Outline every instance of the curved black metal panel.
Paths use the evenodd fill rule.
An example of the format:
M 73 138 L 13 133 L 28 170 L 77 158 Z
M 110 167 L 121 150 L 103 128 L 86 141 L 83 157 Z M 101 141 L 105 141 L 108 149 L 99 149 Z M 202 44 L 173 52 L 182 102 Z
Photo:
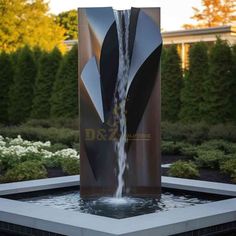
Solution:
M 127 125 L 127 132 L 131 137 L 135 134 L 138 126 L 146 108 L 148 101 L 153 89 L 154 85 L 156 81 L 156 75 L 158 71 L 160 62 L 160 58 L 162 45 L 158 46 L 144 62 L 137 72 L 130 86 L 129 91 L 127 96 L 126 107 L 127 115 L 126 113 Z M 128 148 L 129 146 L 131 141 L 128 141 Z
M 133 49 L 129 74 L 129 79 L 127 89 L 127 94 L 129 89 L 129 88 L 135 76 L 139 69 L 147 58 L 158 46 L 162 44 L 162 40 L 159 28 L 148 15 L 147 15 L 141 10 L 140 10 L 137 23 L 136 32 Z
M 104 112 L 107 120 L 109 115 L 113 107 L 113 104 L 115 88 L 118 70 L 119 56 L 117 32 L 116 23 L 114 22 L 111 26 L 107 33 L 105 38 L 104 39 L 101 52 L 100 65 L 100 70 L 102 89 L 103 102 L 104 106 Z

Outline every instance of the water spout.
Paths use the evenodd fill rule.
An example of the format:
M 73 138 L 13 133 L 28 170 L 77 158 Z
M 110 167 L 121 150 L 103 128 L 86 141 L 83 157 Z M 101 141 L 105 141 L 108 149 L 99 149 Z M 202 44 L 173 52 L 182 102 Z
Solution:
M 129 30 L 130 14 L 130 10 L 114 10 L 114 12 L 116 23 L 118 36 L 119 50 L 119 67 L 118 71 L 116 88 L 115 97 L 115 107 L 116 121 L 118 125 L 118 129 L 119 137 L 115 144 L 116 146 L 116 150 L 118 158 L 118 184 L 117 189 L 115 193 L 116 198 L 122 198 L 122 193 L 124 186 L 124 175 L 126 167 L 126 158 L 127 156 L 125 147 L 127 140 L 126 113 L 125 109 L 126 99 L 126 91 L 128 80 L 130 62 L 129 49 Z

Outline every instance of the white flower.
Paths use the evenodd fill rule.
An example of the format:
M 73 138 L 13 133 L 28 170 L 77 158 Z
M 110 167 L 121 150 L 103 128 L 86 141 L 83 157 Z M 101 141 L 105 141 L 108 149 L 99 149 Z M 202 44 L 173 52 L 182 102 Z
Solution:
M 76 150 L 69 148 L 67 149 L 63 149 L 56 152 L 55 153 L 54 155 L 59 156 L 66 158 L 69 157 L 74 158 L 78 158 L 78 159 L 80 158 Z
M 6 144 L 6 142 L 0 139 L 0 147 L 4 147 Z
M 39 141 L 35 142 L 26 140 L 23 140 L 19 134 L 17 138 L 11 139 L 13 138 L 6 138 L 4 139 L 1 135 L 0 138 L 0 152 L 1 156 L 14 156 L 18 158 L 19 158 L 26 155 L 35 154 L 42 157 L 43 158 L 49 158 L 58 156 L 64 158 L 80 158 L 78 153 L 76 150 L 69 148 L 60 150 L 54 153 L 44 149 L 44 148 L 52 146 L 50 141 L 44 142 Z
M 49 151 L 42 149 L 41 151 L 42 157 L 47 158 L 49 158 L 53 156 L 53 153 Z

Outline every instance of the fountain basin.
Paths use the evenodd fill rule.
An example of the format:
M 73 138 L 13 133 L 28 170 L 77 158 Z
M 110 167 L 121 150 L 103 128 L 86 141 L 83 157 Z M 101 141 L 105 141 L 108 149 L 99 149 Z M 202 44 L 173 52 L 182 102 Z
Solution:
M 69 191 L 64 191 L 56 193 L 47 194 L 40 196 L 24 198 L 18 200 L 41 206 L 46 206 L 83 213 L 97 215 L 119 219 L 154 213 L 169 211 L 176 208 L 184 208 L 201 204 L 204 204 L 224 199 L 226 199 L 225 197 L 207 196 L 206 195 L 198 196 L 195 194 L 177 192 L 173 192 L 164 190 L 158 199 L 150 198 L 124 197 L 120 198 L 110 197 L 87 198 L 85 199 L 81 198 L 79 190 L 71 190 Z
M 194 191 L 198 194 L 204 193 L 208 195 L 214 194 L 220 196 L 230 197 L 231 198 L 208 203 L 165 211 L 121 219 L 116 219 L 108 217 L 82 213 L 76 211 L 66 210 L 45 206 L 41 206 L 7 198 L 8 196 L 23 193 L 29 196 L 29 192 L 40 191 L 56 191 L 57 188 L 74 187 L 79 185 L 79 176 L 57 178 L 25 182 L 14 184 L 6 184 L 0 185 L 0 195 L 5 198 L 0 198 L 0 232 L 4 230 L 11 230 L 18 233 L 17 235 L 22 235 L 22 232 L 32 232 L 25 235 L 35 235 L 34 231 L 42 232 L 48 236 L 50 231 L 58 235 L 75 235 L 79 236 L 94 235 L 141 235 L 176 235 L 188 232 L 189 234 L 196 231 L 207 232 L 214 232 L 225 230 L 234 230 L 236 225 L 236 185 L 233 185 L 207 182 L 166 177 L 162 177 L 162 185 L 169 190 Z

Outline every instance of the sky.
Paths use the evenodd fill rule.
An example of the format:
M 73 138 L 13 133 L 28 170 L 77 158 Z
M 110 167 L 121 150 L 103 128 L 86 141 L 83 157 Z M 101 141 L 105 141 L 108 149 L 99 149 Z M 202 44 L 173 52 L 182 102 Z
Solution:
M 177 30 L 181 29 L 182 25 L 188 23 L 195 23 L 190 18 L 193 14 L 192 6 L 196 7 L 201 8 L 201 0 L 49 0 L 50 12 L 56 14 L 60 13 L 60 12 L 78 8 L 79 7 L 91 7 L 108 6 L 112 6 L 117 9 L 121 9 L 130 8 L 130 6 L 139 7 L 161 7 L 161 28 L 165 31 L 170 31 Z

